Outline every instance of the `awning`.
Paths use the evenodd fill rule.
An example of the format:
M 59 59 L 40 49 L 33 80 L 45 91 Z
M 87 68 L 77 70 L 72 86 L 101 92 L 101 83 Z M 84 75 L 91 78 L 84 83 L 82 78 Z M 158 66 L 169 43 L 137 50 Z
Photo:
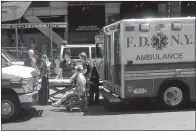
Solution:
M 23 16 L 25 12 L 28 8 L 31 3 L 32 2 L 3 2 L 2 4 L 1 17 L 1 21 L 3 22 L 15 20 L 19 19 Z

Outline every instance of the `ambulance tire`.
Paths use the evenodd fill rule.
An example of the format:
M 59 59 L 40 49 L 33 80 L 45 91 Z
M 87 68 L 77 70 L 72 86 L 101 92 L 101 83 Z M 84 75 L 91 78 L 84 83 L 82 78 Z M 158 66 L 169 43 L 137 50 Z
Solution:
M 2 113 L 1 119 L 4 121 L 12 121 L 16 119 L 16 117 L 17 119 L 20 112 L 21 107 L 20 109 L 20 103 L 16 96 L 14 95 L 2 95 L 2 99 L 1 103 L 4 104 L 2 103 L 6 104 L 6 107 L 9 107 L 9 111 L 10 110 L 7 115 L 3 115 Z
M 179 109 L 186 106 L 187 104 L 188 106 L 189 100 L 189 94 L 188 90 L 185 90 L 188 88 L 183 88 L 179 86 L 173 85 L 171 85 L 162 90 L 158 99 L 159 108 L 160 106 L 163 109 Z M 169 95 L 174 96 L 174 92 L 176 93 L 178 98 L 171 98 L 171 100 L 170 102 L 169 98 L 170 100 Z M 172 102 L 172 99 L 177 99 L 176 101 L 174 100 Z

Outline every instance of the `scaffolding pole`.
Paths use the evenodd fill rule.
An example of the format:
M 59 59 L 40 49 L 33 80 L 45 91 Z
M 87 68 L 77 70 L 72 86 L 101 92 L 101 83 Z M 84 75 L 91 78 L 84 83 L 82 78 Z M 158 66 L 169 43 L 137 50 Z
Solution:
M 15 26 L 16 39 L 16 43 L 17 53 L 17 61 L 18 59 L 19 52 L 18 47 L 18 36 L 17 23 Z
M 52 32 L 52 24 L 50 24 L 50 36 L 51 46 L 51 50 L 50 55 L 51 53 L 51 58 L 53 61 L 53 45 Z

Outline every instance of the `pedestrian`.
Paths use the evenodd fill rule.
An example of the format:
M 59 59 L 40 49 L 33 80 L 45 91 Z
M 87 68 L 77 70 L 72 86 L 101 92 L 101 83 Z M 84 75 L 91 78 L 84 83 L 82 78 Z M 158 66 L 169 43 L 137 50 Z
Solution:
M 48 98 L 49 94 L 49 87 L 48 89 L 49 83 L 49 75 L 51 63 L 48 58 L 47 55 L 43 54 L 45 55 L 42 55 L 42 60 L 40 69 L 41 83 L 41 88 L 39 92 L 40 95 L 39 100 L 40 104 L 46 104 L 48 100 L 49 96 Z
M 70 78 L 74 73 L 74 71 L 77 65 L 75 61 L 70 58 L 71 53 L 70 50 L 66 50 L 64 56 L 64 60 L 60 63 L 60 67 L 61 69 L 57 75 L 56 78 L 60 78 L 58 77 L 63 76 L 63 78 Z
M 87 82 L 86 86 L 87 96 L 89 96 L 88 99 L 88 104 L 91 105 L 93 104 L 93 100 L 90 98 L 94 98 L 93 97 L 88 95 L 93 94 L 89 91 L 93 91 L 89 89 L 92 88 L 90 86 L 90 82 L 89 81 L 93 66 L 93 62 L 88 58 L 85 52 L 83 52 L 79 54 L 79 56 L 80 60 L 84 61 L 82 62 L 83 70 L 83 74 L 85 77 Z
M 90 92 L 89 90 L 90 94 L 90 97 L 91 103 L 95 104 L 99 104 L 99 75 L 96 67 L 94 63 L 92 64 L 94 64 L 91 74 L 89 82 L 90 80 Z M 95 101 L 93 103 L 93 101 L 95 97 Z
M 31 49 L 29 50 L 28 51 L 28 55 L 24 63 L 25 66 L 28 66 L 36 69 L 39 75 L 40 73 L 40 72 L 37 66 L 37 60 L 36 60 L 34 51 Z

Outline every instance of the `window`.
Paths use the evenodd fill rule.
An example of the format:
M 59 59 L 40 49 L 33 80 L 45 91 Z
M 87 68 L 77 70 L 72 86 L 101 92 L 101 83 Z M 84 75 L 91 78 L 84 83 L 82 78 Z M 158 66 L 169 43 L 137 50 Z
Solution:
M 195 14 L 196 2 L 191 2 L 189 1 L 185 2 L 187 1 L 183 1 L 181 7 L 181 16 L 185 17 L 190 16 L 195 16 Z
M 138 2 L 132 1 L 130 2 L 123 2 L 121 5 L 120 10 L 121 18 L 125 19 L 130 18 L 139 18 L 154 17 L 158 16 L 158 3 L 156 2 Z
M 71 53 L 71 59 L 79 59 L 79 55 L 81 52 L 85 52 L 87 55 L 88 58 L 89 56 L 89 47 L 75 47 L 71 48 L 65 48 L 63 52 L 63 57 L 64 55 L 66 50 L 69 49 L 70 49 Z
M 111 35 L 108 35 L 108 44 L 109 56 L 109 60 L 111 60 Z
M 92 47 L 91 50 L 92 55 L 92 59 L 95 59 L 96 55 L 96 51 L 95 47 Z
M 31 8 L 38 7 L 49 7 L 50 5 L 49 1 L 33 1 L 30 5 L 29 7 Z

